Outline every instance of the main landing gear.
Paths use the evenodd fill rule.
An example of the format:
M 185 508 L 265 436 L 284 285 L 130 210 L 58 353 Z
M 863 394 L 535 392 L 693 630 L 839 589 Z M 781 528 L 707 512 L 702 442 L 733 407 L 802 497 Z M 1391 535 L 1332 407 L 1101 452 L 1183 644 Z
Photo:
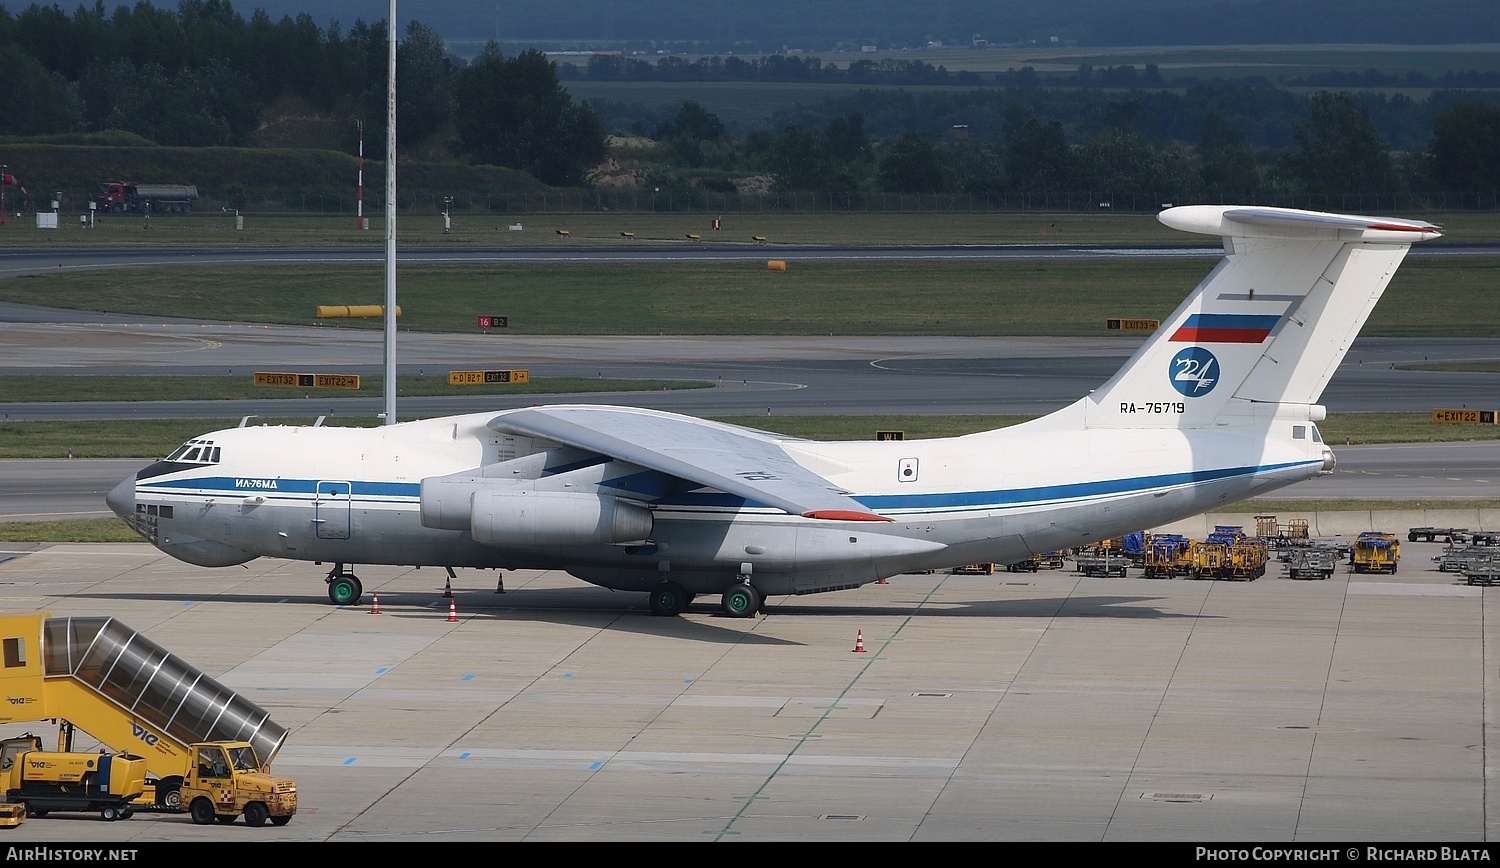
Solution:
M 362 584 L 355 574 L 346 570 L 343 563 L 336 563 L 334 567 L 328 574 L 325 580 L 328 584 L 328 595 L 331 603 L 339 606 L 354 605 L 358 603 L 362 595 Z
M 746 581 L 732 586 L 724 592 L 721 602 L 723 613 L 730 617 L 741 618 L 750 617 L 760 610 L 763 601 L 762 594 Z
M 649 603 L 653 615 L 662 616 L 675 616 L 681 614 L 693 600 L 694 595 L 686 591 L 680 584 L 670 581 L 664 581 L 651 591 L 649 597 Z
M 687 591 L 678 582 L 664 581 L 650 592 L 648 599 L 652 614 L 659 616 L 675 616 L 683 613 L 696 595 Z M 724 593 L 721 600 L 721 607 L 724 614 L 730 617 L 743 618 L 752 616 L 762 609 L 763 595 L 747 581 L 731 585 Z

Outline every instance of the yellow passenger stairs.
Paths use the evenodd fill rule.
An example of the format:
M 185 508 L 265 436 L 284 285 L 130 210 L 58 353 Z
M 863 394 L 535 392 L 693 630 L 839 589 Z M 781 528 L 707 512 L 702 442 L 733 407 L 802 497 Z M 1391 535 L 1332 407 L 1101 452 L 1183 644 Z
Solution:
M 50 612 L 0 616 L 0 687 L 6 700 L 0 710 L 0 723 L 61 719 L 110 747 L 146 758 L 148 775 L 163 779 L 182 775 L 192 743 L 221 740 L 249 740 L 267 765 L 283 744 L 289 730 L 271 721 L 267 712 L 112 617 L 50 617 Z

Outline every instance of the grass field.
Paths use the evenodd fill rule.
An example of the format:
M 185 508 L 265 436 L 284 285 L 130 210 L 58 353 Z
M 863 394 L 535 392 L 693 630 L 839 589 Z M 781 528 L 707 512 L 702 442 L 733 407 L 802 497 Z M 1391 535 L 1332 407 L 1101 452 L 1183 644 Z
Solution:
M 786 271 L 771 271 L 762 263 L 575 263 L 409 266 L 400 269 L 401 329 L 428 332 L 474 332 L 477 313 L 508 314 L 508 334 L 729 335 L 1102 335 L 1106 317 L 1163 319 L 1212 268 L 1212 259 L 1054 262 L 892 261 L 803 263 L 788 257 Z M 76 272 L 0 281 L 0 300 L 128 314 L 177 315 L 190 310 L 207 321 L 263 322 L 379 330 L 381 320 L 318 320 L 317 306 L 383 303 L 382 269 L 377 266 L 178 267 L 166 281 L 155 271 Z M 1489 291 L 1500 282 L 1500 258 L 1408 258 L 1361 334 L 1368 336 L 1406 337 L 1447 336 L 1459 329 L 1470 337 L 1500 337 L 1500 294 Z
M 136 401 L 172 400 L 185 401 L 256 398 L 313 399 L 384 395 L 384 378 L 379 375 L 361 376 L 358 389 L 271 387 L 255 385 L 251 373 L 242 376 L 148 375 L 9 375 L 0 382 L 0 400 L 18 402 Z M 648 381 L 604 378 L 538 378 L 512 384 L 449 385 L 445 376 L 415 376 L 399 375 L 397 397 L 499 395 L 607 392 L 712 388 L 710 382 Z
M 441 213 L 397 217 L 399 247 L 538 247 L 564 250 L 582 245 L 663 243 L 686 246 L 689 234 L 700 235 L 699 244 L 751 246 L 757 236 L 766 238 L 768 254 L 785 244 L 1058 243 L 1141 243 L 1180 244 L 1193 238 L 1166 228 L 1150 214 L 942 212 L 913 213 L 872 211 L 834 214 L 765 212 L 706 215 L 702 213 L 620 213 L 574 212 L 523 214 L 491 214 L 458 209 L 445 233 Z M 332 215 L 250 214 L 238 230 L 235 215 L 199 212 L 189 215 L 103 215 L 87 230 L 65 215 L 58 230 L 40 230 L 17 219 L 0 226 L 0 249 L 12 246 L 51 248 L 195 246 L 262 247 L 366 247 L 383 255 L 384 214 L 370 215 L 370 230 L 358 230 L 352 217 Z M 1459 215 L 1482 236 L 1486 226 L 1500 229 L 1500 215 Z M 723 228 L 714 233 L 709 220 L 720 216 Z M 881 199 L 871 200 L 878 210 Z
M 450 231 L 445 234 L 441 213 L 398 217 L 398 248 L 522 247 L 564 250 L 584 245 L 656 244 L 755 247 L 775 258 L 780 247 L 791 244 L 831 244 L 854 245 L 1007 243 L 1213 245 L 1213 239 L 1168 229 L 1153 214 L 967 211 L 967 196 L 951 197 L 957 211 L 883 212 L 877 195 L 869 200 L 873 210 L 842 213 L 763 212 L 710 215 L 702 213 L 618 213 L 582 212 L 507 214 L 455 211 Z M 237 247 L 365 247 L 381 259 L 384 242 L 383 214 L 370 215 L 370 230 L 358 230 L 352 216 L 322 215 L 250 214 L 239 231 L 233 214 L 158 215 L 147 220 L 140 215 L 101 215 L 93 228 L 79 228 L 77 213 L 63 213 L 58 230 L 41 230 L 21 219 L 0 225 L 0 248 Z M 1442 227 L 1445 242 L 1489 242 L 1500 236 L 1500 212 L 1431 212 L 1393 215 L 1430 221 Z M 709 223 L 717 215 L 723 227 L 715 233 Z M 768 240 L 762 245 L 753 242 L 758 235 Z M 521 232 L 508 228 L 519 223 Z

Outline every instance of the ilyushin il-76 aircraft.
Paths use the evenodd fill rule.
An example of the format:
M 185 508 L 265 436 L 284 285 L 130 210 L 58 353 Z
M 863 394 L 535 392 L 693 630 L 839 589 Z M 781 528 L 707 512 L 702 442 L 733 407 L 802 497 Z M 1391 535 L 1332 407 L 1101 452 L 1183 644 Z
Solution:
M 354 605 L 363 593 L 353 567 L 364 564 L 558 570 L 605 588 L 646 593 L 654 615 L 678 615 L 699 595 L 716 595 L 725 615 L 744 618 L 760 611 L 767 597 L 847 590 L 904 573 L 976 563 L 1008 563 L 1180 520 L 1332 471 L 1336 459 L 1315 425 L 1326 416 L 1319 397 L 1413 242 L 1440 237 L 1436 227 L 1424 222 L 1262 207 L 1186 206 L 1163 210 L 1158 219 L 1172 228 L 1222 237 L 1225 257 L 1107 383 L 1059 411 L 1015 426 L 957 437 L 898 441 L 817 442 L 648 409 L 595 405 L 550 405 L 405 422 L 374 428 L 245 425 L 196 437 L 109 492 L 108 505 L 161 551 L 194 565 L 228 567 L 263 556 L 334 564 L 326 579 L 331 603 Z

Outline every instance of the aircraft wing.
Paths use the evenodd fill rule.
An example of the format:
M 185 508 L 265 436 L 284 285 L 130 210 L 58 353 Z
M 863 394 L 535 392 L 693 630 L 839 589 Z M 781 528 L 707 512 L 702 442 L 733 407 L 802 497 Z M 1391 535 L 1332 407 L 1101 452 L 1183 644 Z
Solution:
M 538 438 L 612 457 L 809 518 L 841 520 L 891 521 L 874 513 L 827 480 L 796 462 L 778 443 L 735 428 L 681 416 L 625 407 L 567 405 L 530 408 L 506 412 L 491 420 L 488 427 L 498 432 Z

